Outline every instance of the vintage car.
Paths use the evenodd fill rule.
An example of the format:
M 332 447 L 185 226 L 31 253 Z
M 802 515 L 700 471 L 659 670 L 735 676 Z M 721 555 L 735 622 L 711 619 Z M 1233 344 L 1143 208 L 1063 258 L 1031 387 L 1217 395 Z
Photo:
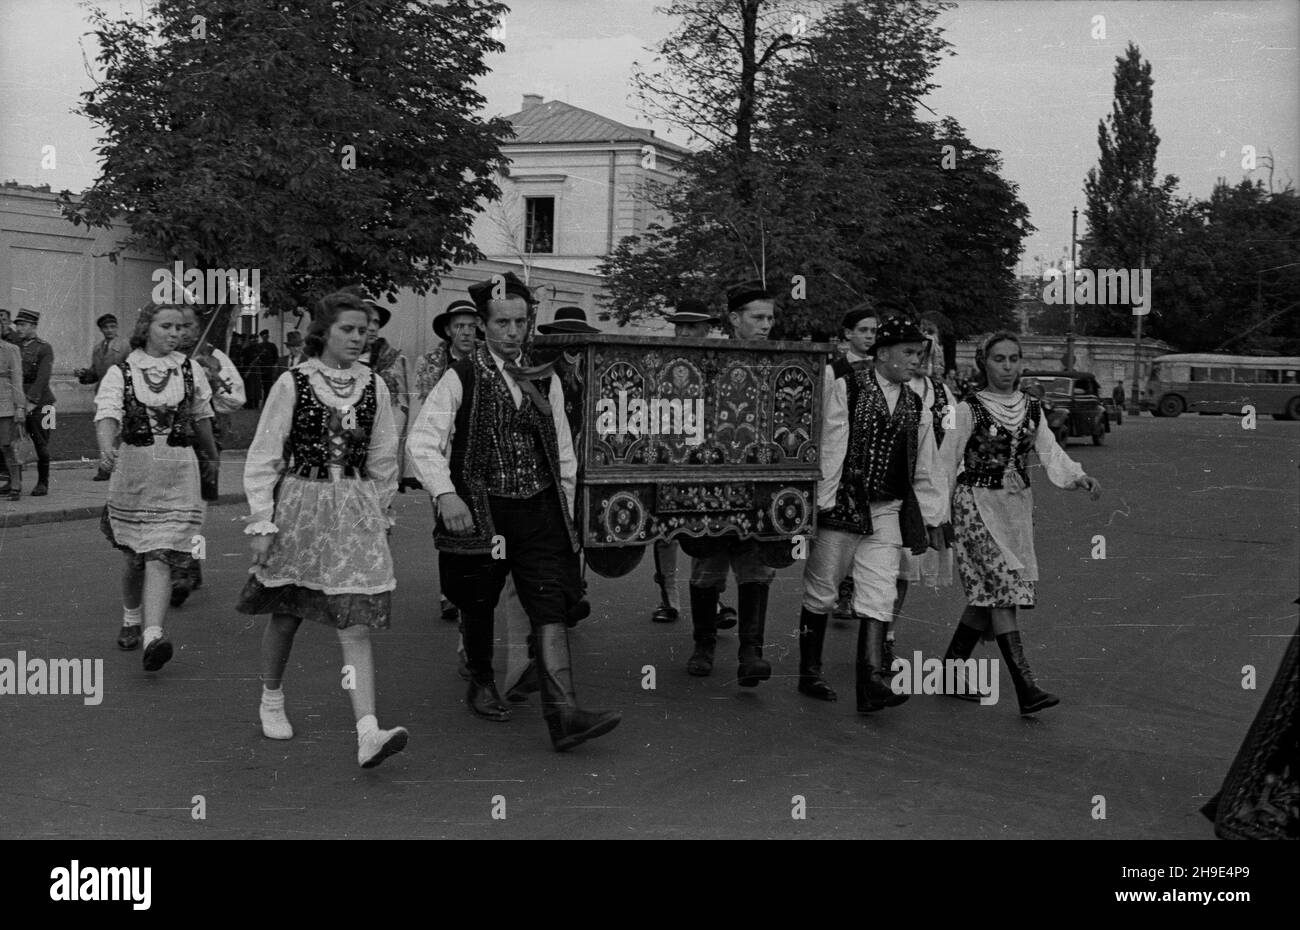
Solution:
M 1090 373 L 1074 371 L 1069 372 L 1032 370 L 1021 374 L 1021 388 L 1038 396 L 1043 403 L 1048 422 L 1059 444 L 1065 447 L 1070 437 L 1091 437 L 1094 445 L 1103 445 L 1105 435 L 1110 429 L 1110 417 L 1100 398 L 1100 389 L 1094 376 Z
M 832 346 L 818 343 L 567 334 L 536 337 L 531 355 L 535 363 L 555 360 L 565 386 L 579 467 L 576 516 L 588 564 L 597 573 L 613 578 L 632 570 L 650 543 L 676 539 L 691 556 L 707 555 L 724 536 L 764 542 L 763 555 L 776 568 L 792 563 L 795 537 L 811 538 L 816 526 L 816 485 L 819 480 L 823 375 Z

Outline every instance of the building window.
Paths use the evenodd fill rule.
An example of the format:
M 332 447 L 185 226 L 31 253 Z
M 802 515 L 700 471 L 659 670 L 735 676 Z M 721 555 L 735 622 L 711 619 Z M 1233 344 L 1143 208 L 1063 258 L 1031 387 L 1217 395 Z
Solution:
M 554 254 L 554 231 L 555 197 L 527 197 L 525 201 L 525 252 L 530 253 Z

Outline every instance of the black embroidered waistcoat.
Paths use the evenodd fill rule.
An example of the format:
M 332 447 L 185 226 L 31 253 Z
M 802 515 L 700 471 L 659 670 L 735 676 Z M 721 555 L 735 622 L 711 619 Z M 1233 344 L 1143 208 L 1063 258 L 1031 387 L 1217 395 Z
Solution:
M 308 370 L 294 369 L 291 373 L 295 389 L 295 403 L 291 426 L 282 457 L 290 470 L 296 471 L 316 469 L 315 476 L 320 476 L 319 469 L 332 465 L 343 466 L 359 477 L 369 477 L 366 468 L 371 434 L 376 416 L 377 398 L 374 372 L 368 372 L 368 381 L 353 409 L 355 424 L 348 424 L 346 413 L 322 402 L 311 387 Z
M 462 384 L 462 400 L 456 415 L 449 460 L 452 483 L 472 514 L 474 530 L 460 537 L 446 532 L 439 520 L 434 539 L 439 550 L 461 554 L 490 554 L 496 530 L 491 517 L 489 496 L 528 498 L 554 485 L 574 552 L 580 547 L 560 478 L 558 441 L 552 418 L 537 409 L 526 394 L 518 408 L 504 378 L 487 348 L 479 345 L 471 355 L 452 364 L 450 371 L 455 371 Z M 543 397 L 549 393 L 550 377 L 533 382 Z
M 934 399 L 931 406 L 932 424 L 936 448 L 940 447 L 946 432 L 943 421 L 948 408 L 947 396 L 945 392 L 943 382 L 937 377 L 931 375 L 926 378 L 930 382 L 934 395 Z
M 191 361 L 187 358 L 181 366 L 184 391 L 183 398 L 175 408 L 150 408 L 137 398 L 129 364 L 125 360 L 118 366 L 123 375 L 123 414 L 121 428 L 121 441 L 134 446 L 147 446 L 155 444 L 155 435 L 167 435 L 167 445 L 175 447 L 191 447 L 196 439 L 195 419 L 192 410 L 194 385 Z
M 920 396 L 901 384 L 899 397 L 892 415 L 873 369 L 860 365 L 839 376 L 845 378 L 849 427 L 848 443 L 834 507 L 819 517 L 819 525 L 868 536 L 873 530 L 869 509 L 872 503 L 900 500 L 912 519 L 900 519 L 900 527 L 915 527 L 919 510 L 912 484 L 916 464 L 922 403 Z M 905 534 L 904 543 L 910 547 L 919 544 L 912 532 Z
M 1005 472 L 1010 468 L 1015 468 L 1026 488 L 1030 485 L 1027 464 L 1028 453 L 1033 449 L 1041 414 L 1041 403 L 1031 395 L 1026 398 L 1027 407 L 1024 419 L 1013 433 L 996 420 L 976 395 L 967 399 L 972 415 L 972 431 L 963 451 L 963 469 L 956 482 L 961 485 L 1002 490 Z

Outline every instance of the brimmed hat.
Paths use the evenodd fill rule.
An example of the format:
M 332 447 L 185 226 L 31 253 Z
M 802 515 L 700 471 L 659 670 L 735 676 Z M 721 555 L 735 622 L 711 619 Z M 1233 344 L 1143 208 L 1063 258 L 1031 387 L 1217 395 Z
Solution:
M 23 322 L 28 322 L 38 326 L 40 318 L 40 312 L 24 308 L 21 308 L 14 319 L 14 323 Z
M 107 313 L 102 315 L 95 321 L 97 327 L 102 327 L 106 322 L 110 322 L 116 324 L 119 322 L 115 314 Z
M 927 339 L 913 321 L 904 317 L 891 317 L 881 322 L 877 330 L 876 338 L 870 351 L 874 353 L 877 349 L 903 343 L 926 343 Z
M 581 308 L 573 306 L 559 308 L 556 312 L 553 321 L 548 324 L 541 324 L 537 326 L 537 332 L 543 335 L 581 333 L 599 334 L 600 330 L 589 325 L 585 313 Z
M 467 289 L 471 298 L 480 314 L 486 314 L 488 309 L 488 303 L 493 297 L 494 290 L 498 287 L 498 281 L 504 289 L 504 293 L 507 297 L 516 296 L 522 298 L 531 306 L 537 302 L 528 286 L 511 271 L 503 275 L 495 275 L 487 280 L 476 283 Z
M 391 318 L 392 314 L 392 310 L 370 298 L 364 298 L 364 303 L 375 310 L 379 318 L 379 328 L 381 329 L 385 327 Z
M 715 317 L 711 314 L 707 305 L 703 301 L 693 298 L 685 298 L 677 303 L 674 313 L 666 315 L 665 319 L 674 324 L 684 324 L 711 323 L 715 322 Z
M 433 330 L 438 337 L 445 342 L 451 341 L 447 331 L 448 327 L 453 319 L 458 316 L 469 315 L 473 316 L 477 319 L 479 315 L 478 307 L 472 302 L 464 299 L 454 301 L 431 321 Z
M 727 300 L 728 312 L 737 312 L 750 302 L 761 300 L 775 300 L 775 295 L 769 291 L 762 281 L 755 279 L 733 285 L 727 289 Z

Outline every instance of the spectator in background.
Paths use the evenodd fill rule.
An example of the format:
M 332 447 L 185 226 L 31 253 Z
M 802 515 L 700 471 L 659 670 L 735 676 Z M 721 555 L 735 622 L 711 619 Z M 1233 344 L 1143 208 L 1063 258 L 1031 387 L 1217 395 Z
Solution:
M 124 360 L 131 350 L 127 340 L 119 336 L 119 320 L 112 314 L 104 314 L 95 321 L 104 339 L 95 345 L 92 351 L 91 363 L 88 368 L 77 369 L 74 373 L 80 384 L 98 387 L 106 371 Z M 108 481 L 111 475 L 100 464 L 93 481 Z
M 21 353 L 17 346 L 0 338 L 0 458 L 10 477 L 2 492 L 8 500 L 17 501 L 21 494 L 21 471 L 13 451 L 12 443 L 18 434 L 25 419 L 26 401 L 23 382 Z
M 11 342 L 16 342 L 16 337 L 13 327 L 11 316 L 9 310 L 0 307 L 0 339 Z
M 236 347 L 232 342 L 232 356 L 245 387 L 246 398 L 245 409 L 260 409 L 262 398 L 261 381 L 256 368 L 257 345 L 256 338 L 250 335 L 238 334 L 234 337 L 239 340 Z
M 253 364 L 255 368 L 255 375 L 261 382 L 260 397 L 265 398 L 269 393 L 270 389 L 276 379 L 280 353 L 278 349 L 270 340 L 269 330 L 262 330 L 259 334 L 259 341 L 255 346 L 253 357 Z
M 285 335 L 285 352 L 280 358 L 280 367 L 286 372 L 307 359 L 303 348 L 303 336 L 301 332 L 294 330 Z
M 30 495 L 36 497 L 47 495 L 50 469 L 49 439 L 53 423 L 55 397 L 49 385 L 53 365 L 54 353 L 50 344 L 38 338 L 36 332 L 40 318 L 40 312 L 22 308 L 15 318 L 16 341 L 21 353 L 26 404 L 26 432 L 32 439 L 37 454 L 38 480 Z

